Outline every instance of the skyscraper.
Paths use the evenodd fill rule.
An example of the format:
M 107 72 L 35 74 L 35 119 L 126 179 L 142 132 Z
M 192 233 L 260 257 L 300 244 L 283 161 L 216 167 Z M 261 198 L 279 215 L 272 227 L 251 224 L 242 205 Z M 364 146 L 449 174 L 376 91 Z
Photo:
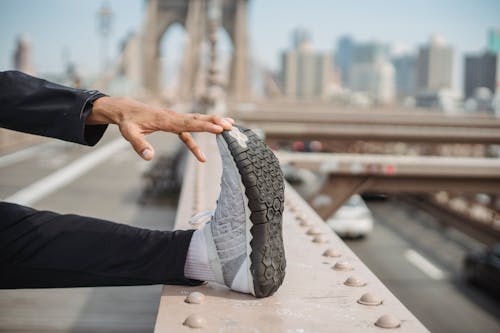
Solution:
M 418 56 L 417 65 L 418 69 L 417 76 L 417 87 L 420 93 L 427 94 L 433 94 L 437 93 L 443 89 L 450 89 L 452 85 L 453 51 L 452 47 L 448 46 L 441 37 L 433 36 L 428 45 L 420 47 Z
M 405 54 L 393 58 L 392 60 L 395 70 L 395 82 L 396 90 L 398 97 L 415 96 L 416 92 L 417 80 L 417 59 L 415 55 L 411 54 Z
M 303 31 L 297 32 L 293 33 L 293 49 L 283 52 L 281 63 L 283 83 L 285 95 L 302 99 L 309 99 L 326 97 L 327 89 L 331 74 L 331 56 L 328 54 L 318 53 L 313 50 L 308 33 Z
M 352 60 L 349 73 L 350 84 L 350 88 L 355 91 L 364 92 L 377 102 L 382 103 L 389 103 L 393 101 L 395 93 L 394 82 L 394 67 L 389 61 L 387 45 L 375 42 L 359 43 L 355 44 L 352 54 Z
M 389 57 L 389 52 L 388 47 L 386 44 L 375 42 L 369 42 L 365 43 L 356 43 L 353 49 L 352 62 L 356 64 L 363 63 L 373 63 L 387 61 Z
M 335 59 L 335 63 L 340 70 L 341 80 L 342 85 L 349 88 L 350 82 L 349 74 L 353 55 L 355 45 L 353 40 L 348 36 L 343 36 L 338 40 L 337 47 L 337 51 Z
M 496 53 L 500 53 L 500 28 L 496 28 L 498 29 L 491 29 L 488 34 L 488 50 L 491 52 Z
M 488 88 L 490 92 L 494 94 L 497 87 L 497 82 L 500 83 L 500 53 L 484 52 L 484 54 L 470 55 L 465 56 L 464 73 L 465 71 L 464 80 L 464 94 L 465 98 L 473 97 L 475 90 L 481 87 Z

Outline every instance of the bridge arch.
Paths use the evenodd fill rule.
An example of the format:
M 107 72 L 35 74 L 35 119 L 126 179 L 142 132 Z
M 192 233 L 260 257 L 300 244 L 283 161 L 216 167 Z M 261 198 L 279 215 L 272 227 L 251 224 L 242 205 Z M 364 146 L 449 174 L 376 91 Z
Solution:
M 206 36 L 206 12 L 208 5 L 208 0 L 148 0 L 146 10 L 146 17 L 142 35 L 142 48 L 143 86 L 150 95 L 158 96 L 161 92 L 161 64 L 160 60 L 161 56 L 160 44 L 163 36 L 170 26 L 176 23 L 181 24 L 185 29 L 188 37 L 184 51 L 184 60 L 182 65 L 179 86 L 179 97 L 184 100 L 192 98 L 196 89 L 196 85 L 201 68 L 202 46 Z M 229 94 L 237 98 L 243 98 L 249 95 L 248 70 L 247 16 L 248 12 L 248 0 L 223 0 L 222 17 L 222 27 L 227 33 L 234 46 L 231 61 L 229 78 Z

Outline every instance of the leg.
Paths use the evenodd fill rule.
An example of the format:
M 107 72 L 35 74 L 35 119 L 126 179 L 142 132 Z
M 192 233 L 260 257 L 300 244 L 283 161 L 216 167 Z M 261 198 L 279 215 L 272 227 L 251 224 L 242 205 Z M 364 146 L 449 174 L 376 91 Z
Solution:
M 10 203 L 0 203 L 0 288 L 41 288 L 162 284 L 196 284 L 200 282 L 184 278 L 184 264 L 193 231 L 154 231 L 77 215 L 60 215 L 52 212 L 40 211 Z

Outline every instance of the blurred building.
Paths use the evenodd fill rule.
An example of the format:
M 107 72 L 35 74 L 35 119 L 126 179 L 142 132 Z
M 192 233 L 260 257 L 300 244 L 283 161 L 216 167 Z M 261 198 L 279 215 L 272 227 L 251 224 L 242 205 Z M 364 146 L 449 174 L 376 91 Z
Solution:
M 430 94 L 435 94 L 444 89 L 452 89 L 453 48 L 448 46 L 442 38 L 433 35 L 428 45 L 420 47 L 418 56 L 417 65 L 418 69 L 417 74 L 417 86 L 419 93 Z
M 35 72 L 32 61 L 32 55 L 33 57 L 31 43 L 26 36 L 21 36 L 17 38 L 16 46 L 14 52 L 13 59 L 14 69 L 34 76 Z
M 389 49 L 387 45 L 382 43 L 374 42 L 369 42 L 367 43 L 358 43 L 354 45 L 352 59 L 353 57 L 353 65 L 361 63 L 374 63 L 383 61 L 387 61 L 389 57 Z
M 393 58 L 392 61 L 395 71 L 395 83 L 396 93 L 398 97 L 402 98 L 411 96 L 415 96 L 417 91 L 417 57 L 412 54 L 405 54 Z
M 473 55 L 465 55 L 464 72 L 464 94 L 465 98 L 469 98 L 473 96 L 476 89 L 481 87 L 489 89 L 490 93 L 495 93 L 497 88 L 497 82 L 500 83 L 500 75 L 499 71 L 500 67 L 500 53 L 486 52 L 481 54 Z
M 384 104 L 392 102 L 395 96 L 394 77 L 394 68 L 389 59 L 389 51 L 387 45 L 374 42 L 362 43 L 355 44 L 353 51 L 353 55 L 349 73 L 350 87 L 353 91 L 365 93 L 376 102 Z
M 388 61 L 383 63 L 366 63 L 358 64 L 352 67 L 351 76 L 351 86 L 353 91 L 365 93 L 376 102 L 384 104 L 393 102 L 395 96 L 394 79 L 394 67 Z
M 332 71 L 331 65 L 332 63 L 330 54 L 319 53 L 314 51 L 311 43 L 310 36 L 306 31 L 295 31 L 292 36 L 292 43 L 293 47 L 291 50 L 283 52 L 281 62 L 281 70 L 285 96 L 303 99 L 325 98 L 327 94 Z
M 341 83 L 344 87 L 349 87 L 350 83 L 349 74 L 351 66 L 355 44 L 352 38 L 348 36 L 343 36 L 338 40 L 337 45 L 337 50 L 335 59 L 335 63 L 337 67 L 340 71 Z
M 452 47 L 446 44 L 443 38 L 437 36 L 433 36 L 428 44 L 420 47 L 417 60 L 417 94 L 415 100 L 416 106 L 430 108 L 435 108 L 443 110 L 447 112 L 455 112 L 458 106 L 458 97 L 453 93 L 452 88 L 453 77 L 452 73 L 453 67 L 453 58 L 454 52 Z
M 482 111 L 500 113 L 500 29 L 493 29 L 488 32 L 487 50 L 482 53 L 466 55 L 464 63 L 464 93 L 465 101 L 464 106 L 467 111 L 473 112 Z
M 491 29 L 488 34 L 488 50 L 491 52 L 496 53 L 500 53 L 500 28 L 496 28 L 498 29 Z

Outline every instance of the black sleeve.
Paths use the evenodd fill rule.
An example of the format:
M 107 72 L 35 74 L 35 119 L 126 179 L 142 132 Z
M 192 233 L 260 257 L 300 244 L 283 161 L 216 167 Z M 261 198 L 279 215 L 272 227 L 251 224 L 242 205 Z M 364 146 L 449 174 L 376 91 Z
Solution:
M 43 136 L 56 138 L 86 145 L 95 145 L 105 132 L 107 125 L 86 125 L 85 122 L 92 109 L 92 103 L 97 99 L 106 95 L 96 90 L 81 90 L 63 86 L 16 71 L 0 72 L 0 127 Z

